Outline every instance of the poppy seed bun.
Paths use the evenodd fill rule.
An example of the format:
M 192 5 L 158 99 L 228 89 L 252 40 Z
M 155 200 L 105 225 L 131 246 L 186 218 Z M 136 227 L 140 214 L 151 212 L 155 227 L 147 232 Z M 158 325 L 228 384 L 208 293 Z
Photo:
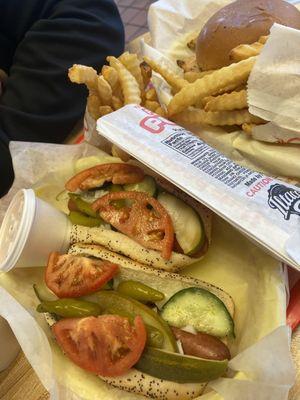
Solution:
M 249 44 L 258 40 L 260 36 L 268 35 L 270 29 L 274 22 L 300 30 L 300 13 L 295 6 L 282 0 L 238 0 L 222 8 L 211 17 L 204 26 L 197 39 L 196 50 L 197 61 L 200 69 L 203 70 L 217 69 L 230 64 L 229 55 L 230 50 L 241 44 Z

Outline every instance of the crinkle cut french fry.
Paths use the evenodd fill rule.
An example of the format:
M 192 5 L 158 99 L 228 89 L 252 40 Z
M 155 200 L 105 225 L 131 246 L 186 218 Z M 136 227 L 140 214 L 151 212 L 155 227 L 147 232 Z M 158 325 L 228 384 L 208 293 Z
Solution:
M 241 125 L 245 123 L 260 123 L 263 121 L 261 119 L 250 114 L 248 110 L 224 111 L 207 112 L 199 109 L 192 108 L 179 113 L 172 118 L 180 123 L 189 124 L 206 124 L 215 126 L 234 125 Z
M 156 108 L 154 112 L 159 115 L 163 117 L 166 117 L 166 111 L 160 106 L 157 108 Z
M 203 71 L 199 72 L 193 71 L 185 72 L 184 75 L 184 79 L 190 83 L 192 83 L 196 81 L 196 80 L 201 78 L 215 71 L 213 70 L 209 70 L 207 71 Z
M 226 87 L 233 84 L 238 86 L 247 81 L 249 75 L 256 60 L 256 57 L 252 57 L 238 63 L 232 64 L 215 71 L 214 72 L 199 79 L 193 83 L 188 84 L 177 93 L 174 96 L 171 100 L 168 106 L 168 112 L 169 116 L 179 113 L 190 106 L 196 103 L 198 100 L 213 94 Z
M 113 92 L 120 86 L 118 74 L 116 70 L 110 66 L 104 65 L 102 68 L 102 74 L 105 80 L 109 83 L 111 87 Z
M 148 100 L 154 101 L 158 101 L 157 95 L 156 91 L 154 87 L 151 88 L 145 92 L 145 99 Z
M 139 85 L 141 91 L 145 90 L 144 89 L 144 83 L 140 67 L 140 62 L 136 54 L 131 54 L 127 52 L 125 52 L 118 58 L 121 62 L 135 78 Z
M 234 48 L 230 51 L 229 56 L 230 60 L 235 61 L 233 62 L 238 62 L 242 60 L 246 59 L 250 57 L 259 55 L 264 45 L 263 44 L 259 42 L 254 42 L 256 43 L 248 44 L 243 44 L 238 46 Z
M 131 158 L 131 156 L 121 149 L 114 144 L 112 146 L 111 152 L 114 157 L 118 157 L 119 158 L 123 161 L 126 162 L 130 160 Z
M 141 92 L 138 83 L 134 77 L 124 66 L 118 59 L 110 55 L 107 59 L 111 66 L 117 70 L 119 77 L 124 98 L 124 104 L 141 104 Z
M 199 68 L 197 63 L 196 56 L 194 55 L 184 60 L 177 60 L 177 65 L 181 68 L 182 68 L 184 72 L 188 72 L 192 71 L 195 72 L 199 72 Z
M 141 65 L 140 63 L 140 68 L 143 79 L 144 84 L 144 88 L 146 88 L 148 85 L 150 81 L 152 74 L 152 70 L 150 66 L 144 61 L 142 61 Z
M 269 35 L 265 35 L 267 36 L 261 36 L 258 41 L 260 43 L 265 44 L 269 37 Z
M 243 123 L 242 126 L 242 130 L 246 133 L 250 135 L 252 134 L 252 131 L 255 126 L 257 126 L 257 124 L 245 123 Z
M 218 90 L 218 91 L 213 93 L 213 96 L 216 96 L 221 95 L 227 93 L 229 93 L 233 91 L 239 91 L 245 89 L 246 85 L 245 86 L 246 81 L 241 84 L 237 84 L 237 82 L 233 82 L 232 84 L 228 85 L 227 86 L 223 88 Z
M 110 66 L 106 65 L 102 67 L 102 74 L 104 78 L 110 85 L 112 89 L 112 94 L 120 99 L 120 100 L 123 104 L 123 96 L 119 79 L 118 73 L 115 69 Z
M 96 120 L 100 117 L 100 113 L 99 109 L 102 104 L 101 105 L 101 101 L 98 95 L 91 91 L 87 99 L 87 108 L 90 115 Z
M 246 89 L 241 91 L 237 92 L 226 93 L 222 95 L 215 97 L 210 98 L 206 103 L 204 107 L 205 111 L 223 111 L 238 110 L 242 109 L 247 108 L 247 93 Z
M 103 105 L 107 105 L 110 106 L 112 102 L 112 89 L 109 83 L 105 80 L 103 76 L 98 76 L 98 93 L 100 98 L 101 98 Z
M 196 45 L 197 37 L 198 35 L 192 39 L 187 43 L 187 47 L 193 51 L 197 50 L 196 49 Z
M 109 114 L 113 112 L 113 108 L 112 110 L 111 106 L 107 105 L 102 105 L 104 106 L 100 106 L 99 109 L 100 116 L 103 116 Z
M 149 109 L 151 111 L 155 112 L 155 111 L 159 106 L 160 108 L 160 104 L 156 101 L 153 101 L 147 100 L 145 102 L 145 108 Z
M 161 75 L 167 82 L 171 87 L 175 89 L 175 91 L 179 91 L 180 90 L 187 85 L 188 85 L 188 82 L 184 79 L 179 76 L 172 71 L 171 71 L 166 67 L 145 56 L 144 58 L 146 62 L 153 70 Z
M 68 76 L 70 80 L 70 81 L 79 84 L 86 84 L 89 90 L 97 90 L 97 72 L 94 68 L 82 65 L 76 64 L 74 64 L 70 69 L 69 67 Z
M 116 96 L 112 96 L 112 103 L 114 110 L 118 110 L 119 109 L 122 107 L 123 107 L 123 103 L 121 99 L 120 101 L 120 98 Z

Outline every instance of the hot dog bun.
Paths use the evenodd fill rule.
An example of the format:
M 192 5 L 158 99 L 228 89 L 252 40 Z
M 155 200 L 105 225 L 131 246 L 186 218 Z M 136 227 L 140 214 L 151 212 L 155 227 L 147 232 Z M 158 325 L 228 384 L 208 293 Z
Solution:
M 271 27 L 275 22 L 287 26 L 300 30 L 300 13 L 295 6 L 282 0 L 237 0 L 222 8 L 210 18 L 204 26 L 197 39 L 196 49 L 197 61 L 200 69 L 205 70 L 217 69 L 230 64 L 229 53 L 231 49 L 241 44 L 249 44 L 258 40 L 260 36 L 268 35 Z
M 209 291 L 219 298 L 224 304 L 232 317 L 234 314 L 234 303 L 232 297 L 222 289 L 214 285 L 204 281 L 190 277 L 142 266 L 135 262 L 125 257 L 110 251 L 101 246 L 81 243 L 76 243 L 71 246 L 68 253 L 75 255 L 93 257 L 101 259 L 109 259 L 120 266 L 119 277 L 122 280 L 136 280 L 150 286 L 154 287 L 158 290 L 162 290 L 169 299 L 176 292 L 185 288 L 191 287 L 198 287 Z M 157 400 L 191 400 L 201 395 L 206 387 L 206 383 L 179 383 L 158 378 L 149 375 L 132 367 L 127 373 L 121 376 L 113 377 L 108 377 L 98 376 L 104 381 L 110 385 L 121 390 L 144 396 L 153 398 Z M 45 319 L 50 327 L 57 321 L 49 313 L 45 313 Z M 122 398 L 121 392 L 119 397 Z

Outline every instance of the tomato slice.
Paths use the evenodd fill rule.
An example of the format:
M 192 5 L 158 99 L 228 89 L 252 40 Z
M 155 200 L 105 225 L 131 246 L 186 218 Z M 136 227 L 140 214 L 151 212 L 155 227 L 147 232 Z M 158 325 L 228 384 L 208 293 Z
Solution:
M 126 184 L 137 183 L 143 180 L 144 176 L 144 172 L 140 168 L 136 166 L 124 163 L 111 163 L 107 164 L 101 164 L 82 171 L 77 174 L 73 177 L 65 184 L 65 188 L 70 192 L 74 192 L 79 189 L 83 191 L 86 190 L 102 186 L 106 182 L 111 182 L 114 184 L 119 184 L 121 185 Z
M 300 279 L 294 286 L 291 290 L 290 295 L 290 299 L 289 304 L 287 310 L 287 324 L 291 327 L 293 331 L 297 328 L 300 323 Z
M 106 284 L 118 271 L 118 265 L 105 261 L 85 257 L 66 254 L 61 255 L 56 252 L 52 252 L 49 257 L 45 275 L 46 284 L 59 298 L 80 297 L 96 291 Z
M 95 374 L 108 377 L 120 376 L 127 372 L 131 367 L 137 363 L 145 347 L 147 335 L 143 321 L 140 316 L 135 317 L 133 326 L 131 326 L 127 318 L 115 315 L 102 315 L 97 317 L 78 318 L 66 319 L 59 321 L 53 325 L 52 330 L 58 343 L 64 352 L 75 364 L 84 369 Z
M 99 211 L 101 217 L 121 232 L 127 235 L 139 243 L 147 248 L 161 251 L 162 257 L 168 260 L 171 256 L 174 240 L 174 231 L 172 221 L 166 209 L 154 198 L 145 193 L 130 191 L 119 192 L 109 193 L 98 199 L 92 204 L 92 208 Z M 131 201 L 131 206 L 126 206 L 121 208 L 117 208 L 114 202 L 122 199 Z

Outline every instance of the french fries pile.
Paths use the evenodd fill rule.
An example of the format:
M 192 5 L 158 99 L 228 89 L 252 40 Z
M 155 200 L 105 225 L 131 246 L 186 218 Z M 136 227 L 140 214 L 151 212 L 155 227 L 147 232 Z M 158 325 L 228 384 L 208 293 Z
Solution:
M 81 65 L 74 65 L 69 70 L 69 79 L 74 83 L 86 85 L 89 91 L 87 106 L 90 115 L 95 119 L 112 112 L 127 104 L 139 104 L 160 115 L 182 124 L 208 124 L 214 126 L 222 126 L 239 125 L 247 133 L 251 134 L 254 126 L 265 123 L 262 119 L 250 114 L 248 108 L 246 86 L 248 78 L 257 58 L 268 37 L 264 36 L 254 43 L 245 45 L 240 45 L 230 51 L 230 57 L 232 64 L 217 70 L 199 71 L 195 54 L 185 60 L 178 60 L 177 64 L 183 69 L 183 76 L 178 75 L 163 65 L 147 57 L 141 62 L 136 54 L 124 53 L 118 58 L 111 56 L 107 57 L 108 65 L 103 66 L 99 75 L 94 68 Z M 153 70 L 162 76 L 172 89 L 173 97 L 166 108 L 161 106 L 155 89 L 150 83 Z M 191 50 L 195 50 L 195 38 L 186 44 Z
M 168 82 L 172 89 L 174 96 L 170 102 L 167 109 L 167 114 L 168 118 L 183 124 L 207 124 L 215 126 L 236 125 L 240 125 L 245 132 L 250 133 L 255 125 L 266 123 L 265 121 L 249 113 L 247 101 L 247 97 L 246 86 L 248 78 L 258 55 L 263 47 L 268 37 L 263 35 L 258 42 L 247 45 L 240 45 L 231 50 L 230 57 L 233 63 L 230 65 L 217 70 L 204 71 L 200 71 L 197 65 L 195 54 L 185 60 L 177 60 L 177 63 L 183 71 L 183 78 L 173 73 L 172 74 L 161 65 L 145 57 L 145 61 L 149 64 L 152 69 L 158 73 Z M 196 38 L 186 44 L 191 50 L 195 51 Z
M 69 70 L 68 76 L 71 81 L 78 84 L 85 84 L 89 90 L 89 94 L 87 100 L 87 108 L 90 114 L 95 120 L 118 109 L 127 104 L 140 104 L 160 115 L 165 115 L 165 114 L 158 101 L 155 89 L 150 87 L 149 84 L 152 72 L 149 66 L 145 63 L 140 61 L 136 54 L 132 54 L 125 52 L 118 58 L 111 56 L 107 57 L 108 65 L 104 65 L 99 75 L 94 68 L 87 66 L 75 64 Z

